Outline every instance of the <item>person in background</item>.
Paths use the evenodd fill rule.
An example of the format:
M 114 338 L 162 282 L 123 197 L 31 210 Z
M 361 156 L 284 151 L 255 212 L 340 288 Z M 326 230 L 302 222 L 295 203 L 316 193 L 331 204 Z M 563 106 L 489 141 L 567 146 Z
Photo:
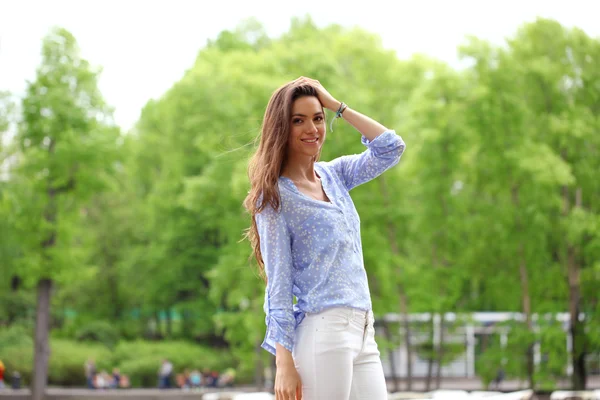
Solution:
M 498 370 L 496 375 L 494 379 L 492 380 L 491 385 L 495 390 L 499 390 L 501 384 L 504 380 L 505 376 L 505 372 L 503 368 L 501 366 Z
M 119 388 L 120 386 L 121 380 L 121 376 L 120 372 L 118 368 L 114 368 L 112 374 L 112 378 L 110 386 L 112 388 Z
M 104 370 L 97 374 L 96 373 L 95 386 L 98 389 L 104 389 L 108 387 L 109 383 L 108 375 L 106 371 L 104 371 Z
M 192 388 L 200 388 L 202 384 L 202 376 L 199 371 L 195 369 L 191 372 L 190 377 L 190 384 Z
M 130 387 L 129 377 L 126 375 L 121 375 L 120 380 L 120 388 L 124 388 L 125 389 Z
M 204 368 L 203 373 L 203 379 L 202 379 L 204 388 L 205 387 L 211 387 L 213 383 L 213 378 L 211 370 L 208 368 Z
M 159 388 L 163 389 L 167 389 L 171 387 L 171 379 L 173 371 L 173 364 L 166 359 L 163 359 L 161 367 L 159 370 Z
M 217 371 L 211 371 L 211 376 L 210 387 L 216 388 L 218 387 L 219 379 L 219 372 Z
M 236 374 L 235 369 L 231 368 L 228 368 L 223 372 L 219 378 L 219 382 L 218 385 L 220 387 L 232 387 L 234 383 Z
M 21 388 L 21 375 L 18 371 L 14 371 L 12 375 L 12 386 L 11 384 L 12 389 L 17 390 Z
M 2 361 L 0 359 L 0 389 L 3 389 L 5 386 L 4 381 L 4 377 L 6 369 Z
M 87 387 L 90 389 L 94 389 L 95 387 L 95 381 L 96 369 L 95 362 L 94 360 L 90 358 L 86 363 L 84 366 L 84 370 L 86 378 L 87 383 Z
M 189 369 L 185 369 L 184 372 L 184 387 L 188 389 L 191 388 L 191 383 L 190 374 L 191 376 Z

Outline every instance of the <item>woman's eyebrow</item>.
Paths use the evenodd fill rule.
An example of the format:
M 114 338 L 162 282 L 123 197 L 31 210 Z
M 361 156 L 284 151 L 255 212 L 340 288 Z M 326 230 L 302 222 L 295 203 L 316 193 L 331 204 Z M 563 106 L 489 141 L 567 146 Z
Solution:
M 291 116 L 297 116 L 306 117 L 306 115 L 300 113 L 296 113 Z M 324 113 L 320 111 L 314 114 L 314 116 L 318 115 L 322 115 Z

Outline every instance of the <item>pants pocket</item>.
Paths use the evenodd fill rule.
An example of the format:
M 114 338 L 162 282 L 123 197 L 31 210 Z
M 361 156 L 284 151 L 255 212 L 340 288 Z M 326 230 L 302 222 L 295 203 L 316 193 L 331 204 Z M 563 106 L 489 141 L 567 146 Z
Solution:
M 318 314 L 314 316 L 317 318 L 316 330 L 322 332 L 341 332 L 346 331 L 350 324 L 350 316 L 343 313 L 337 313 L 327 312 L 323 314 Z

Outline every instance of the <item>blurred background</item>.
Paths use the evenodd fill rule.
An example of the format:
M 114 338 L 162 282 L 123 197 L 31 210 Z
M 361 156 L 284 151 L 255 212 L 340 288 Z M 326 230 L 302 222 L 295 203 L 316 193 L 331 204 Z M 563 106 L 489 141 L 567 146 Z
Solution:
M 201 375 L 201 386 L 247 385 L 273 387 L 274 358 L 260 347 L 265 332 L 263 307 L 264 289 L 243 234 L 250 221 L 241 204 L 248 190 L 246 169 L 269 97 L 278 86 L 301 75 L 317 79 L 337 98 L 397 131 L 408 145 L 400 164 L 378 179 L 355 189 L 352 194 L 360 215 L 365 262 L 373 299 L 377 336 L 388 384 L 394 389 L 437 389 L 452 381 L 463 387 L 600 388 L 600 31 L 592 1 L 305 1 L 292 3 L 271 1 L 66 1 L 0 0 L 0 366 L 7 386 L 17 374 L 23 387 L 34 383 L 34 375 L 54 386 L 91 386 L 110 381 L 114 370 L 133 388 L 165 385 L 158 370 L 169 374 L 172 387 L 191 382 L 194 370 Z M 325 146 L 322 159 L 363 151 L 358 132 L 340 119 Z

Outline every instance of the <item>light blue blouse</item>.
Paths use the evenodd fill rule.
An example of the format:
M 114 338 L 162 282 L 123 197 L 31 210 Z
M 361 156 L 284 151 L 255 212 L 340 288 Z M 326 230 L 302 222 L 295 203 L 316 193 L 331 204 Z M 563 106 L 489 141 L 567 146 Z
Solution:
M 366 272 L 364 268 L 360 232 L 360 219 L 349 193 L 352 188 L 371 180 L 398 163 L 405 148 L 405 142 L 392 130 L 388 130 L 371 141 L 362 136 L 362 143 L 368 148 L 360 154 L 343 156 L 328 162 L 315 162 L 315 171 L 321 179 L 323 188 L 330 202 L 316 200 L 300 192 L 290 179 L 281 176 L 278 183 L 282 207 L 277 211 L 268 206 L 256 216 L 262 256 L 268 281 L 265 291 L 264 308 L 267 328 L 262 347 L 275 355 L 277 342 L 292 352 L 294 344 L 294 330 L 307 313 L 315 313 L 331 307 L 351 307 L 367 311 L 372 308 Z M 297 297 L 297 304 L 293 304 L 293 296 Z

